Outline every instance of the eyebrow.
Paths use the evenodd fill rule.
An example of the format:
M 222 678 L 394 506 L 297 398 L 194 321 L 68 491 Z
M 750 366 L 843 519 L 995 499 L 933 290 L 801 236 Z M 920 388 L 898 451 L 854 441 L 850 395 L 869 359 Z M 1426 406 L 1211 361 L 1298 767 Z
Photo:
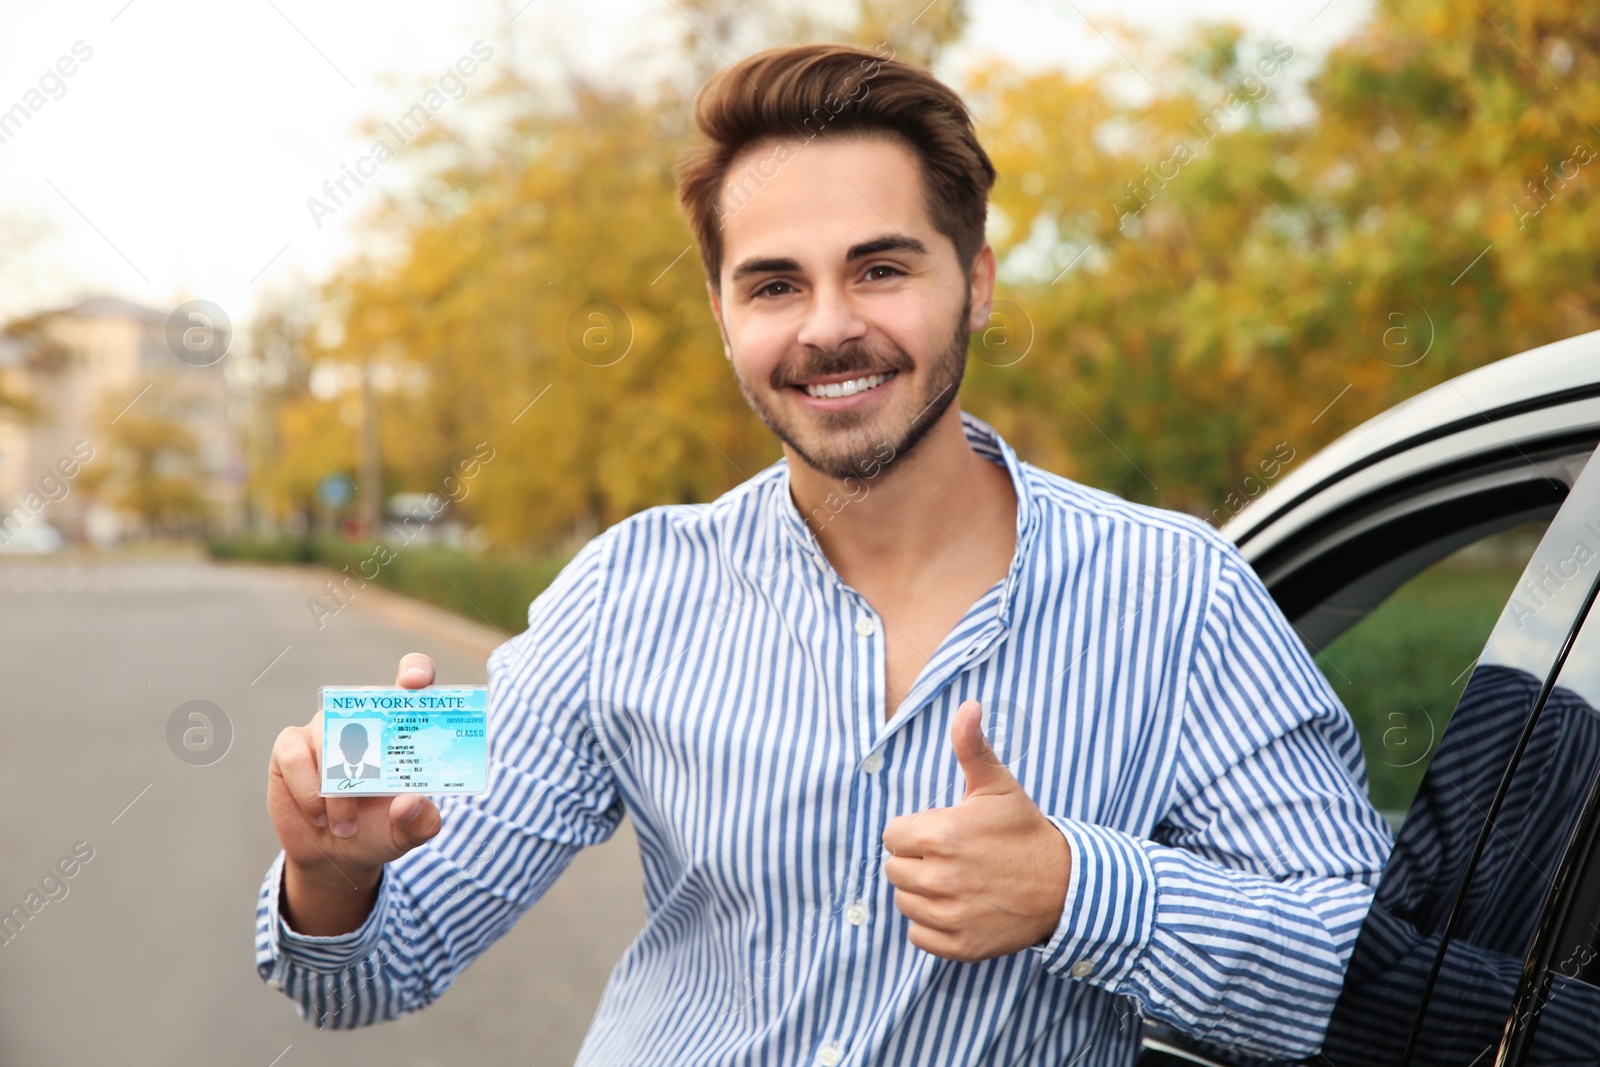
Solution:
M 760 258 L 746 260 L 734 269 L 731 277 L 734 282 L 751 275 L 799 270 L 798 262 L 790 258 Z
M 924 243 L 913 237 L 901 234 L 885 234 L 851 246 L 846 255 L 846 263 L 871 256 L 894 251 L 909 252 L 925 256 L 927 252 Z M 801 268 L 795 259 L 784 257 L 768 257 L 744 260 L 734 270 L 730 278 L 734 281 L 755 274 L 782 272 L 798 272 Z
M 847 262 L 891 251 L 904 251 L 926 256 L 927 250 L 921 240 L 899 233 L 880 236 L 871 240 L 854 245 L 849 250 L 846 257 Z

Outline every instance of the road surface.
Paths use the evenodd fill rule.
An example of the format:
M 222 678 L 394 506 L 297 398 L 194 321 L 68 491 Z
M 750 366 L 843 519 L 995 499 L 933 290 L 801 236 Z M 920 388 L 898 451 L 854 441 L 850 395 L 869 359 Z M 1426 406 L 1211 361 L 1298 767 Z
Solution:
M 391 684 L 400 653 L 420 649 L 436 658 L 441 683 L 480 683 L 497 633 L 369 587 L 318 629 L 306 603 L 328 575 L 314 570 L 216 566 L 199 562 L 76 564 L 49 559 L 42 562 L 0 561 L 0 724 L 0 913 L 22 904 L 62 856 L 94 850 L 72 877 L 47 886 L 53 894 L 12 940 L 0 944 L 0 1066 L 299 1067 L 315 1064 L 369 1064 L 402 1067 L 571 1064 L 610 970 L 643 923 L 637 844 L 627 821 L 607 844 L 581 854 L 549 894 L 435 1005 L 399 1021 L 354 1031 L 319 1032 L 299 1020 L 287 998 L 263 985 L 253 967 L 253 914 L 259 881 L 277 850 L 262 794 L 269 750 L 281 726 L 309 719 L 319 684 Z M 168 744 L 168 720 L 180 704 L 208 700 L 223 710 L 234 734 L 224 756 L 204 766 L 185 763 Z

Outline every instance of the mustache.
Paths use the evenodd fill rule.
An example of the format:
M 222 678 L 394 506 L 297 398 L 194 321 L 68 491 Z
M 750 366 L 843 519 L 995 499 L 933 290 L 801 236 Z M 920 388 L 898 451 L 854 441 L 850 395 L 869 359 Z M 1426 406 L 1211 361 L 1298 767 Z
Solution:
M 781 389 L 818 377 L 845 374 L 864 375 L 891 372 L 906 372 L 914 369 L 914 362 L 903 349 L 895 348 L 883 355 L 876 355 L 864 348 L 856 346 L 829 353 L 818 354 L 793 365 L 785 363 L 775 367 L 771 377 L 772 388 Z

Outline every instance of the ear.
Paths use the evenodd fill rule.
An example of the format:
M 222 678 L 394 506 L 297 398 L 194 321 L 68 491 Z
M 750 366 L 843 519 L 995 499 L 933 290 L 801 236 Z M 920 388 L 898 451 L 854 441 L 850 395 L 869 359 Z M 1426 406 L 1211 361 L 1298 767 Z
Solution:
M 723 319 L 719 293 L 708 278 L 706 285 L 709 300 L 712 312 L 723 341 L 725 357 L 731 364 L 731 347 Z
M 980 333 L 990 327 L 990 316 L 993 300 L 996 263 L 992 247 L 986 242 L 974 258 L 969 277 L 971 308 L 968 326 L 973 333 Z

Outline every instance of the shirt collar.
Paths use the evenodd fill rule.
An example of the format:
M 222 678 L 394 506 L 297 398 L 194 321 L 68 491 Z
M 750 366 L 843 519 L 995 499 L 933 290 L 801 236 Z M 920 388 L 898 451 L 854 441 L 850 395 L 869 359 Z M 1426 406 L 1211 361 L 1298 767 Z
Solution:
M 960 420 L 969 445 L 984 458 L 1003 465 L 1010 476 L 1017 504 L 1016 548 L 1001 590 L 999 620 L 1004 627 L 1009 625 L 1013 600 L 1023 566 L 1029 552 L 1036 523 L 1034 497 L 1022 462 L 1011 447 L 992 426 L 968 412 L 960 411 Z M 786 456 L 776 462 L 779 472 L 773 483 L 773 505 L 784 533 L 812 561 L 823 567 L 831 567 L 796 505 L 791 492 L 789 467 Z

